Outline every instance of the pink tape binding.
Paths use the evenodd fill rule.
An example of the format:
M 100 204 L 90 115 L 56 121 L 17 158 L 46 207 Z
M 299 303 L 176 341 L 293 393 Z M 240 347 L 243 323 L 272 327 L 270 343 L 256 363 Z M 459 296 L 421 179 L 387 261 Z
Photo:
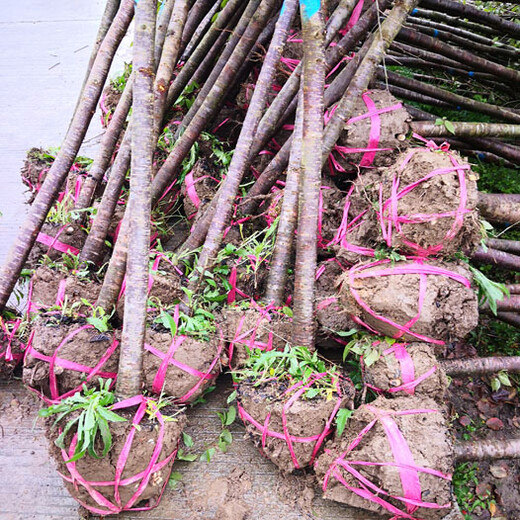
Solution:
M 427 409 L 392 411 L 382 410 L 366 404 L 364 408 L 368 410 L 376 417 L 358 435 L 348 446 L 345 452 L 335 459 L 325 474 L 322 491 L 326 491 L 331 478 L 335 479 L 351 492 L 369 501 L 376 503 L 394 515 L 393 520 L 405 518 L 411 520 L 420 520 L 412 515 L 419 507 L 431 509 L 443 509 L 450 508 L 451 504 L 440 505 L 423 501 L 419 473 L 423 473 L 435 476 L 439 478 L 451 481 L 451 476 L 435 470 L 416 465 L 411 450 L 392 416 L 397 416 L 430 413 L 437 413 L 437 410 Z M 364 437 L 379 420 L 386 434 L 389 446 L 395 462 L 380 463 L 354 460 L 346 460 L 360 443 Z M 384 490 L 374 484 L 357 470 L 355 466 L 367 467 L 390 466 L 398 468 L 404 496 L 391 495 Z M 359 483 L 360 487 L 355 487 L 349 484 L 341 474 L 340 468 L 348 473 Z M 389 502 L 382 497 L 392 498 L 404 504 L 406 511 L 400 509 Z M 328 449 L 324 451 L 331 453 Z
M 132 426 L 116 464 L 114 480 L 98 482 L 87 481 L 79 472 L 77 468 L 77 462 L 65 462 L 73 456 L 77 442 L 77 433 L 73 438 L 68 450 L 60 450 L 69 475 L 60 474 L 65 481 L 72 483 L 75 487 L 82 486 L 90 496 L 100 507 L 96 507 L 89 505 L 75 497 L 81 505 L 93 513 L 101 515 L 117 514 L 124 511 L 143 511 L 150 510 L 158 505 L 168 482 L 171 469 L 168 471 L 156 502 L 147 506 L 134 507 L 139 500 L 144 490 L 148 485 L 153 474 L 167 466 L 175 457 L 177 453 L 177 447 L 163 459 L 159 460 L 163 447 L 165 428 L 164 418 L 154 402 L 141 395 L 118 403 L 112 406 L 113 411 L 139 406 L 132 421 Z M 137 429 L 145 415 L 148 406 L 153 407 L 159 426 L 159 430 L 156 443 L 150 460 L 145 470 L 131 477 L 123 479 L 122 475 L 127 463 Z M 129 500 L 123 504 L 120 495 L 120 488 L 139 482 L 138 488 Z M 109 498 L 96 489 L 96 487 L 113 487 L 113 497 Z

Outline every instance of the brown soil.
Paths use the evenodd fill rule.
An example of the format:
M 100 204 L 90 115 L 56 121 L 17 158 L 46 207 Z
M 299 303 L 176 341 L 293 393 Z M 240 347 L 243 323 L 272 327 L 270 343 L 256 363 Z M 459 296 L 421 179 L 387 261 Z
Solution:
M 64 275 L 46 266 L 41 266 L 36 269 L 32 278 L 33 287 L 32 296 L 32 302 L 41 308 L 45 309 L 55 306 L 60 283 Z M 68 308 L 76 304 L 81 304 L 74 307 L 76 312 L 80 314 L 86 314 L 91 308 L 81 303 L 84 298 L 94 305 L 98 297 L 101 286 L 96 282 L 78 278 L 73 275 L 66 276 L 65 295 Z
M 287 317 L 274 312 L 269 313 L 271 320 L 259 311 L 253 308 L 243 310 L 238 307 L 226 307 L 223 311 L 221 324 L 226 341 L 233 344 L 232 360 L 224 360 L 224 364 L 229 364 L 234 369 L 241 368 L 249 358 L 248 349 L 255 348 L 264 348 L 268 344 L 272 344 L 272 349 L 279 350 L 283 349 L 290 340 L 291 336 L 291 323 Z M 233 341 L 238 337 L 238 341 Z M 241 324 L 242 316 L 244 318 Z
M 113 335 L 109 334 L 100 334 L 95 328 L 89 328 L 81 331 L 60 348 L 58 354 L 59 358 L 93 368 L 97 365 L 111 344 Z M 54 327 L 50 322 L 46 323 L 39 323 L 34 325 L 33 330 L 34 334 L 31 345 L 34 350 L 45 356 L 52 356 L 60 344 L 68 335 L 82 326 L 79 322 L 68 325 L 62 324 Z M 49 362 L 38 359 L 29 353 L 25 358 L 23 372 L 23 380 L 25 384 L 46 396 L 51 397 L 49 382 Z M 58 393 L 62 395 L 80 386 L 85 380 L 88 374 L 64 368 L 57 363 L 54 370 L 57 377 Z M 118 364 L 118 349 L 112 355 L 102 367 L 101 371 L 110 373 L 117 372 Z M 98 378 L 94 377 L 92 383 L 96 383 Z
M 337 188 L 332 179 L 324 177 L 322 181 L 321 194 L 323 204 L 321 218 L 321 244 L 323 247 L 334 238 L 337 229 L 341 223 L 342 219 L 345 202 L 345 194 Z
M 283 435 L 282 412 L 284 406 L 291 397 L 283 394 L 286 389 L 277 382 L 269 382 L 261 386 L 255 387 L 253 383 L 240 383 L 237 388 L 237 398 L 240 405 L 259 424 L 264 425 L 269 413 L 270 417 L 268 424 L 269 431 L 276 432 Z M 337 402 L 337 393 L 333 399 L 327 400 L 323 397 L 317 397 L 311 400 L 297 399 L 286 412 L 287 423 L 287 429 L 290 435 L 304 438 L 319 435 L 323 432 Z M 297 469 L 293 460 L 286 441 L 270 436 L 266 437 L 265 446 L 262 446 L 262 431 L 252 424 L 244 420 L 246 431 L 261 450 L 281 471 L 289 473 Z M 316 441 L 308 442 L 293 442 L 294 454 L 301 470 L 312 463 L 312 454 L 316 445 Z M 354 387 L 345 383 L 344 393 L 341 399 L 343 407 L 352 405 L 354 394 Z
M 132 423 L 134 413 L 129 409 L 116 412 L 126 418 L 127 422 L 111 422 L 112 447 L 106 457 L 96 459 L 87 454 L 74 464 L 76 471 L 88 482 L 115 481 L 116 464 L 131 431 L 135 432 L 130 451 L 122 473 L 122 480 L 135 476 L 147 469 L 157 442 L 159 422 L 145 417 L 136 429 Z M 162 491 L 167 482 L 174 460 L 152 474 L 148 484 L 141 492 L 138 499 L 128 507 L 124 507 L 137 491 L 142 481 L 138 480 L 129 484 L 119 486 L 120 502 L 125 510 L 141 506 L 153 506 L 157 504 Z M 185 415 L 176 415 L 177 420 L 164 422 L 164 436 L 158 462 L 162 461 L 177 449 L 178 443 L 186 421 Z M 73 484 L 64 479 L 64 484 L 71 495 L 88 507 L 107 510 L 107 508 L 99 505 L 81 484 L 76 482 Z M 61 451 L 54 443 L 58 430 L 48 427 L 46 433 L 49 443 L 50 452 L 57 464 L 59 473 L 70 476 Z M 115 486 L 93 486 L 91 487 L 116 506 Z M 72 439 L 72 433 L 65 438 L 65 445 L 70 446 Z M 97 450 L 99 454 L 102 450 L 102 446 L 100 441 Z
M 6 358 L 6 353 L 9 339 L 7 335 L 0 331 L 0 379 L 12 379 L 15 368 L 21 363 L 23 352 L 25 347 L 21 341 L 16 337 L 11 340 L 10 348 L 13 359 L 8 361 Z
M 27 204 L 32 204 L 39 188 L 43 182 L 49 169 L 53 162 L 53 159 L 44 159 L 41 155 L 49 152 L 41 148 L 31 148 L 28 152 L 23 166 L 20 173 L 23 182 L 29 189 Z
M 189 218 L 195 215 L 193 222 L 197 222 L 197 217 L 203 213 L 205 207 L 213 198 L 218 188 L 218 183 L 212 178 L 219 179 L 219 174 L 212 161 L 205 158 L 198 160 L 192 171 L 193 176 L 194 188 L 200 201 L 198 209 L 187 194 L 186 182 L 183 183 L 181 192 L 184 198 L 184 210 L 187 217 Z
M 337 342 L 338 336 L 334 334 L 334 331 L 347 331 L 355 327 L 355 324 L 351 318 L 349 313 L 338 301 L 338 295 L 337 291 L 338 279 L 344 271 L 336 261 L 326 261 L 319 264 L 318 269 L 323 266 L 326 268 L 316 282 L 316 297 L 315 295 L 316 307 L 317 333 L 316 344 L 321 347 L 328 348 L 343 348 L 342 342 Z
M 452 440 L 442 412 L 392 416 L 409 447 L 416 465 L 421 467 L 430 468 L 449 475 L 452 471 Z M 395 411 L 425 409 L 439 409 L 434 401 L 415 397 L 388 399 L 380 397 L 370 405 L 364 405 L 356 410 L 348 422 L 341 439 L 329 442 L 325 449 L 325 453 L 317 460 L 316 471 L 322 482 L 325 474 L 337 458 L 346 452 L 349 445 L 370 422 L 375 418 L 368 406 L 387 411 Z M 357 446 L 345 457 L 345 461 L 362 461 L 380 463 L 393 462 L 392 451 L 381 422 L 378 420 Z M 355 465 L 353 467 L 377 486 L 393 496 L 403 496 L 398 468 L 390 466 L 367 466 Z M 332 475 L 324 493 L 325 498 L 341 502 L 353 507 L 358 507 L 390 517 L 388 512 L 376 503 L 360 497 L 350 491 Z M 432 475 L 419 472 L 419 477 L 422 493 L 421 497 L 423 501 L 443 505 L 451 502 L 451 482 Z M 441 518 L 448 514 L 451 508 L 437 510 L 424 508 L 420 508 L 412 515 L 427 520 Z M 336 465 L 336 469 L 351 487 L 359 487 L 359 482 L 340 466 Z M 397 500 L 381 495 L 384 499 L 403 510 L 405 506 Z
M 39 242 L 35 242 L 25 266 L 30 269 L 36 268 L 40 259 L 43 255 L 47 255 L 52 261 L 61 260 L 63 253 L 57 250 Z M 86 239 L 86 235 L 79 225 L 75 224 L 68 224 L 60 234 L 57 240 L 65 244 L 70 245 L 81 251 Z M 44 223 L 42 227 L 41 232 L 54 238 L 63 226 L 48 223 Z
M 184 294 L 181 289 L 181 277 L 173 267 L 173 266 L 163 259 L 160 263 L 157 272 L 152 275 L 153 281 L 149 294 L 149 299 L 157 304 L 159 303 L 163 306 L 171 306 L 178 302 Z M 123 320 L 124 312 L 124 296 L 122 296 L 117 303 L 116 312 L 119 319 Z
M 401 365 L 392 352 L 383 356 L 375 363 L 365 368 L 364 373 L 364 377 L 365 383 L 369 384 L 385 392 L 387 397 L 409 397 L 408 393 L 403 391 L 386 393 L 388 391 L 403 384 L 402 377 Z M 448 385 L 448 380 L 443 370 L 437 366 L 436 371 L 420 383 L 414 389 L 414 395 L 418 397 L 426 397 L 435 400 L 440 403 L 444 401 Z M 431 344 L 415 342 L 404 345 L 412 360 L 415 372 L 415 379 L 419 378 L 433 367 L 437 365 L 434 353 L 434 348 Z
M 463 338 L 478 325 L 478 306 L 476 294 L 472 288 L 466 287 L 459 282 L 443 275 L 426 275 L 427 284 L 422 307 L 419 310 L 420 279 L 422 275 L 414 274 L 401 274 L 382 276 L 377 276 L 378 270 L 398 269 L 414 262 L 410 261 L 393 263 L 389 261 L 361 270 L 363 274 L 369 273 L 374 276 L 355 279 L 349 288 L 349 273 L 345 273 L 340 291 L 341 302 L 354 316 L 358 316 L 368 325 L 383 335 L 393 336 L 399 333 L 395 327 L 370 314 L 359 306 L 351 292 L 351 288 L 355 289 L 362 300 L 377 316 L 383 317 L 403 326 L 415 318 L 420 310 L 420 317 L 408 328 L 412 333 L 428 337 L 434 340 L 449 342 L 457 338 Z M 425 265 L 439 267 L 462 276 L 471 281 L 472 277 L 469 271 L 461 264 L 435 262 L 431 261 Z M 413 335 L 405 334 L 403 338 L 409 341 L 418 340 Z
M 381 128 L 379 142 L 376 148 L 390 148 L 390 150 L 376 152 L 374 159 L 370 167 L 383 167 L 391 165 L 399 152 L 407 147 L 407 141 L 399 140 L 398 136 L 406 136 L 409 130 L 408 123 L 412 118 L 404 108 L 399 108 L 379 115 Z M 338 141 L 338 145 L 350 148 L 369 148 L 369 136 L 372 124 L 372 119 L 367 117 L 346 125 Z M 355 173 L 359 171 L 359 165 L 365 153 L 348 153 L 344 158 L 336 151 L 334 155 L 342 167 L 349 173 Z M 397 104 L 398 100 L 389 93 L 382 90 L 373 90 L 368 93 L 369 98 L 376 104 L 376 110 L 387 108 Z M 368 113 L 368 109 L 363 99 L 359 98 L 356 103 L 352 118 Z
M 163 389 L 164 395 L 172 397 L 182 404 L 196 401 L 209 386 L 213 385 L 217 376 L 221 372 L 220 351 L 223 345 L 216 336 L 209 342 L 199 341 L 188 336 L 179 345 L 171 359 L 205 374 L 209 372 L 214 378 L 204 379 L 201 384 L 199 376 L 193 375 L 170 363 L 165 377 Z M 143 374 L 146 389 L 151 392 L 156 375 L 163 361 L 145 348 L 143 363 Z M 172 343 L 172 337 L 170 333 L 156 331 L 152 329 L 147 329 L 146 343 L 167 355 Z M 183 399 L 194 387 L 198 388 L 188 397 Z M 210 370 L 212 363 L 214 367 Z
M 449 213 L 457 210 L 460 204 L 461 188 L 457 172 L 434 176 L 418 185 L 397 201 L 397 217 L 425 215 L 427 220 L 419 223 L 402 223 L 400 232 L 392 226 L 391 247 L 407 254 L 450 256 L 460 251 L 470 255 L 481 241 L 480 225 L 476 208 L 478 195 L 477 188 L 477 175 L 470 170 L 465 170 L 465 179 L 467 190 L 467 202 L 464 207 L 470 211 L 464 215 L 462 225 L 452 238 L 448 238 L 456 219 L 450 216 L 433 219 L 432 215 Z M 375 249 L 385 243 L 378 214 L 380 190 L 382 186 L 383 202 L 391 199 L 393 179 L 399 179 L 399 190 L 418 182 L 432 171 L 453 166 L 449 156 L 454 157 L 458 164 L 466 164 L 456 152 L 445 152 L 422 149 L 415 152 L 411 159 L 401 171 L 400 166 L 407 157 L 409 152 L 401 154 L 394 165 L 387 169 L 361 176 L 355 183 L 355 189 L 350 198 L 349 220 L 353 219 L 363 211 L 367 211 L 361 220 L 361 224 L 348 233 L 347 238 L 349 243 Z M 350 262 L 356 261 L 359 256 L 348 252 L 343 255 Z M 384 215 L 389 217 L 390 211 L 386 210 Z

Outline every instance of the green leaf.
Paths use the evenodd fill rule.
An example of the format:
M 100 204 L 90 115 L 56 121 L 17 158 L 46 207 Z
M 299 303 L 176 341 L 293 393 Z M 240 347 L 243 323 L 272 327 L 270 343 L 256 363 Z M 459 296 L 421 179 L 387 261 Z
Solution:
M 102 456 L 104 456 L 110 451 L 112 444 L 112 438 L 110 430 L 108 423 L 105 419 L 101 418 L 100 419 L 98 424 L 103 443 L 103 447 Z
M 177 489 L 178 485 L 182 480 L 183 476 L 181 473 L 177 472 L 172 472 L 169 479 L 168 483 L 168 487 L 171 489 Z
M 498 373 L 497 377 L 501 384 L 505 386 L 511 387 L 512 385 L 508 375 L 505 371 L 502 371 Z
M 444 120 L 442 118 L 438 118 L 436 119 L 434 124 L 438 126 L 442 126 L 444 124 Z
M 212 458 L 214 455 L 216 450 L 214 449 L 216 448 L 208 448 L 207 450 L 202 453 L 200 457 L 200 461 L 211 462 Z
M 493 391 L 493 392 L 497 392 L 500 388 L 501 387 L 501 383 L 498 377 L 493 377 L 491 380 L 491 387 Z
M 108 421 L 115 422 L 125 422 L 127 419 L 118 415 L 110 410 L 103 407 L 99 407 L 97 411 L 101 417 Z
M 354 411 L 346 409 L 344 408 L 340 408 L 336 416 L 336 422 L 337 436 L 340 437 L 343 433 L 348 419 L 352 416 L 353 412 Z
M 305 398 L 310 399 L 312 399 L 317 396 L 320 392 L 318 388 L 311 388 L 305 392 Z
M 294 317 L 293 316 L 293 312 L 291 308 L 287 306 L 285 306 L 282 308 L 282 312 L 287 316 L 290 318 Z
M 237 391 L 235 390 L 229 395 L 227 399 L 227 403 L 228 405 L 236 400 L 237 395 Z
M 376 348 L 372 348 L 368 353 L 363 356 L 363 360 L 366 366 L 368 367 L 372 365 L 379 360 L 380 356 L 380 352 Z
M 177 326 L 173 317 L 168 313 L 162 310 L 161 315 L 161 321 L 163 326 L 171 332 L 172 336 L 175 336 L 177 332 Z
M 183 441 L 185 446 L 189 448 L 192 447 L 194 443 L 192 437 L 188 434 L 184 432 L 183 433 Z
M 231 444 L 232 442 L 232 436 L 231 432 L 227 429 L 224 429 L 220 434 L 220 439 L 224 442 L 228 444 Z
M 196 460 L 198 456 L 195 454 L 190 453 L 186 453 L 181 449 L 179 449 L 177 455 L 177 460 L 192 462 Z
M 452 122 L 447 120 L 445 120 L 444 123 L 445 128 L 452 134 L 455 135 L 455 128 Z
M 335 335 L 339 336 L 340 337 L 348 337 L 353 335 L 358 332 L 358 330 L 354 328 L 353 328 L 348 331 L 335 331 Z
M 224 426 L 228 426 L 232 424 L 235 420 L 236 416 L 236 408 L 233 406 L 231 406 L 228 410 L 226 414 L 226 419 L 224 425 Z

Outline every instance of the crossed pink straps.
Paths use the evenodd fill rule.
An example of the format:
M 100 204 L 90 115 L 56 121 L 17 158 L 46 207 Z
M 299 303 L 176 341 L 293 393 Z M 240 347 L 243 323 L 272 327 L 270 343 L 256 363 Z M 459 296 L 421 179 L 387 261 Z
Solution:
M 173 366 L 199 379 L 194 386 L 183 396 L 173 396 L 177 404 L 185 404 L 189 402 L 191 398 L 205 381 L 215 379 L 218 374 L 212 373 L 214 368 L 220 359 L 224 344 L 224 339 L 221 329 L 217 326 L 219 334 L 219 344 L 217 353 L 206 371 L 202 372 L 175 359 L 174 356 L 178 349 L 188 337 L 183 335 L 174 337 L 167 353 L 165 353 L 149 344 L 145 343 L 145 349 L 153 355 L 161 359 L 161 363 L 153 381 L 152 390 L 155 394 L 160 394 L 163 389 L 167 372 L 169 367 Z M 177 305 L 174 312 L 174 322 L 178 328 L 179 308 Z
M 310 387 L 315 383 L 327 375 L 326 373 L 317 373 L 311 375 L 306 382 L 301 381 L 293 385 L 282 394 L 284 396 L 289 395 L 294 392 L 292 396 L 284 403 L 282 410 L 282 425 L 283 433 L 276 432 L 269 429 L 269 425 L 271 417 L 271 413 L 267 414 L 263 425 L 255 420 L 243 407 L 237 400 L 237 406 L 240 417 L 245 424 L 250 423 L 262 433 L 262 447 L 265 449 L 267 437 L 271 437 L 283 440 L 286 442 L 294 467 L 299 470 L 302 466 L 299 463 L 295 453 L 293 443 L 315 443 L 311 457 L 310 464 L 312 464 L 324 441 L 332 430 L 332 423 L 341 405 L 342 397 L 341 387 L 338 380 L 336 383 L 337 401 L 332 412 L 329 417 L 322 432 L 320 434 L 308 437 L 304 437 L 294 436 L 289 433 L 287 419 L 287 413 L 291 407 L 305 392 Z
M 433 509 L 443 509 L 451 507 L 450 503 L 442 505 L 423 501 L 419 473 L 429 474 L 442 479 L 451 481 L 451 475 L 447 475 L 436 470 L 416 465 L 411 450 L 392 416 L 399 416 L 439 412 L 433 409 L 404 410 L 396 411 L 381 410 L 370 405 L 365 405 L 364 408 L 372 413 L 375 417 L 358 435 L 348 446 L 345 452 L 335 459 L 325 474 L 322 491 L 326 491 L 331 477 L 341 483 L 346 489 L 363 498 L 379 505 L 394 515 L 392 520 L 404 518 L 411 520 L 420 520 L 413 516 L 419 507 Z M 371 462 L 346 459 L 360 443 L 364 437 L 379 420 L 385 432 L 394 460 L 393 462 Z M 398 468 L 404 496 L 394 496 L 377 486 L 357 470 L 355 466 L 390 466 Z M 358 483 L 360 487 L 350 485 L 340 472 L 340 468 L 350 474 Z M 406 511 L 400 509 L 389 502 L 384 497 L 392 498 L 404 504 Z M 325 453 L 332 453 L 326 449 Z
M 433 366 L 423 374 L 416 378 L 415 375 L 415 369 L 413 361 L 407 349 L 407 343 L 396 343 L 381 353 L 384 357 L 393 354 L 400 366 L 402 383 L 401 385 L 383 390 L 367 383 L 366 386 L 379 393 L 386 392 L 391 393 L 404 392 L 410 395 L 414 395 L 417 386 L 429 377 L 435 373 L 437 367 Z M 382 343 L 380 341 L 376 341 L 372 344 L 376 346 Z
M 119 344 L 114 335 L 110 345 L 98 362 L 95 367 L 91 367 L 84 365 L 58 357 L 59 350 L 78 334 L 85 330 L 94 329 L 93 325 L 84 325 L 69 333 L 60 343 L 51 356 L 47 356 L 39 352 L 33 348 L 32 343 L 35 331 L 32 332 L 25 351 L 24 363 L 27 363 L 27 357 L 29 356 L 49 364 L 49 378 L 50 398 L 45 395 L 34 388 L 27 387 L 48 404 L 57 404 L 63 399 L 73 395 L 81 390 L 83 383 L 65 393 L 60 395 L 55 368 L 59 367 L 73 371 L 87 374 L 84 384 L 90 382 L 94 377 L 109 378 L 113 380 L 112 385 L 114 384 L 118 373 L 102 371 L 104 365 L 116 350 Z
M 21 319 L 6 322 L 0 315 L 0 326 L 7 341 L 2 341 L 1 347 L 6 347 L 0 351 L 0 360 L 5 359 L 6 362 L 13 362 L 18 363 L 24 356 L 23 352 L 18 352 L 16 353 L 12 351 L 12 343 L 16 336 L 17 331 L 21 324 Z M 27 347 L 24 344 L 20 342 L 21 349 L 23 350 Z M 12 323 L 12 327 L 10 330 L 8 323 Z
M 38 235 L 36 241 L 44 245 L 48 246 L 48 252 L 52 249 L 64 253 L 68 253 L 72 254 L 76 256 L 80 253 L 79 249 L 75 247 L 65 243 L 58 240 L 59 237 L 63 231 L 67 226 L 65 225 L 60 228 L 54 237 L 41 232 Z
M 140 497 L 147 486 L 153 474 L 159 471 L 169 464 L 175 457 L 177 453 L 177 446 L 164 460 L 159 460 L 163 448 L 165 424 L 164 418 L 153 401 L 141 395 L 117 403 L 110 408 L 114 411 L 139 406 L 132 421 L 132 426 L 116 464 L 114 480 L 97 482 L 85 480 L 77 469 L 77 462 L 66 462 L 73 457 L 77 441 L 77 433 L 73 438 L 68 451 L 62 448 L 61 453 L 69 475 L 60 474 L 65 481 L 72 483 L 75 487 L 82 486 L 90 496 L 100 507 L 94 507 L 76 498 L 81 505 L 93 513 L 101 515 L 117 514 L 123 511 L 139 511 L 150 510 L 157 506 L 168 482 L 170 470 L 167 475 L 163 476 L 164 481 L 160 494 L 155 503 L 141 507 L 132 507 L 139 502 Z M 123 479 L 122 476 L 131 450 L 135 435 L 140 423 L 145 415 L 148 405 L 152 406 L 159 425 L 159 429 L 154 449 L 146 469 L 133 476 Z M 131 485 L 139 481 L 138 488 L 129 500 L 123 504 L 121 500 L 120 488 Z M 109 499 L 95 488 L 98 487 L 113 487 L 113 498 Z
M 348 272 L 350 292 L 360 307 L 367 313 L 379 321 L 387 324 L 398 330 L 392 337 L 398 339 L 407 334 L 414 337 L 423 342 L 444 345 L 444 341 L 439 340 L 416 333 L 411 330 L 412 326 L 420 319 L 427 288 L 427 276 L 432 275 L 438 275 L 447 277 L 456 281 L 469 288 L 472 284 L 468 279 L 461 275 L 440 267 L 424 264 L 423 259 L 418 257 L 411 257 L 406 264 L 373 271 L 368 270 L 374 267 L 391 264 L 391 260 L 386 259 L 354 266 Z M 419 275 L 419 290 L 417 315 L 402 325 L 374 312 L 371 308 L 361 297 L 358 290 L 354 289 L 354 282 L 358 279 L 371 278 L 381 276 L 404 275 L 410 274 Z M 353 320 L 377 334 L 375 330 L 357 316 L 353 316 Z

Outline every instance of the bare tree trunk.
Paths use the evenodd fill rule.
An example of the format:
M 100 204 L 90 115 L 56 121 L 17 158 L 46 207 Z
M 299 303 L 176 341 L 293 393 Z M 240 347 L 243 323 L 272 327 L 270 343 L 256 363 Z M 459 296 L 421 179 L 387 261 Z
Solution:
M 418 121 L 410 124 L 412 130 L 425 137 L 448 137 L 452 136 L 463 137 L 515 137 L 520 136 L 520 125 L 504 124 L 477 123 L 469 122 L 465 123 L 459 122 L 452 122 L 453 127 L 453 131 L 448 131 L 445 125 L 437 125 L 431 122 Z
M 510 269 L 516 272 L 520 272 L 520 256 L 513 255 L 505 252 L 489 248 L 485 252 L 482 247 L 479 247 L 472 257 L 472 260 L 480 264 L 493 265 L 506 269 Z
M 520 203 L 519 196 L 506 194 L 495 194 L 479 193 L 478 208 L 482 217 L 493 222 L 507 224 L 513 224 L 520 221 Z
M 506 371 L 512 373 L 520 373 L 520 356 L 508 356 L 506 357 L 468 358 L 466 359 L 442 360 L 438 362 L 441 368 L 450 376 L 475 375 L 489 375 L 495 374 L 501 371 Z
M 319 196 L 321 184 L 321 158 L 323 133 L 324 91 L 326 68 L 324 38 L 324 25 L 318 1 L 314 10 L 301 2 L 301 13 L 304 55 L 303 66 L 303 115 L 301 173 L 298 194 L 298 232 L 296 242 L 295 277 L 292 336 L 292 344 L 314 348 L 315 338 L 314 300 L 315 290 L 315 277 L 317 261 L 317 246 L 319 207 Z
M 136 8 L 133 66 L 135 72 L 134 89 L 132 153 L 132 165 L 130 182 L 129 223 L 132 245 L 128 252 L 127 265 L 127 286 L 125 294 L 125 307 L 119 367 L 116 390 L 117 396 L 124 399 L 141 394 L 142 378 L 142 359 L 146 322 L 146 305 L 148 293 L 151 198 L 150 191 L 155 144 L 154 133 L 154 47 L 156 0 L 140 0 Z
M 510 253 L 520 255 L 520 241 L 497 239 L 488 238 L 486 241 L 486 246 L 491 248 Z
M 483 440 L 471 442 L 463 442 L 455 446 L 455 462 L 473 461 L 482 460 L 493 460 L 509 458 L 520 458 L 520 439 L 510 439 L 508 440 Z
M 123 0 L 120 8 L 101 45 L 87 83 L 84 88 L 82 98 L 74 117 L 57 156 L 35 200 L 32 205 L 25 221 L 19 232 L 18 237 L 11 249 L 6 263 L 3 268 L 0 283 L 0 309 L 3 309 L 18 279 L 19 275 L 47 215 L 54 202 L 65 179 L 75 159 L 97 105 L 111 65 L 115 52 L 126 32 L 134 14 L 134 0 Z

